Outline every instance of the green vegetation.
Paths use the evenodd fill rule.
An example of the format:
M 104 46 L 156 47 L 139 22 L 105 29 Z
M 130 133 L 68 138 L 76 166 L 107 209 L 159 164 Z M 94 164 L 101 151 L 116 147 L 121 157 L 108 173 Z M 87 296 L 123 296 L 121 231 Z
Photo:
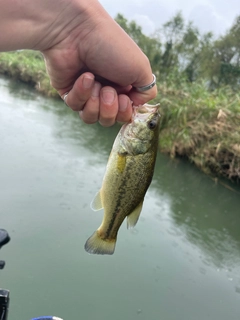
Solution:
M 160 82 L 172 79 L 177 76 L 176 80 L 180 80 L 180 82 L 184 79 L 189 82 L 200 81 L 205 80 L 208 84 L 208 89 L 216 89 L 223 85 L 229 85 L 236 90 L 240 90 L 240 15 L 236 18 L 231 28 L 222 36 L 215 40 L 213 33 L 201 34 L 192 22 L 186 23 L 179 12 L 169 21 L 162 26 L 152 37 L 148 37 L 142 33 L 141 27 L 133 21 L 128 22 L 121 14 L 117 15 L 116 20 L 120 25 L 135 41 L 149 58 L 152 66 L 153 72 L 157 75 Z
M 133 21 L 129 21 L 120 14 L 117 15 L 116 20 L 143 50 L 149 58 L 154 72 L 158 78 L 159 95 L 155 100 L 161 104 L 161 112 L 162 116 L 160 138 L 160 149 L 173 157 L 178 156 L 188 157 L 192 161 L 206 173 L 226 177 L 235 181 L 240 181 L 240 97 L 238 93 L 240 89 L 240 16 L 236 18 L 231 28 L 224 35 L 216 40 L 211 32 L 201 35 L 196 27 L 190 21 L 187 25 L 179 12 L 151 37 L 144 35 L 140 26 Z M 49 96 L 59 97 L 55 90 L 51 88 L 41 53 L 30 51 L 18 51 L 0 54 L 0 72 L 21 80 L 33 86 L 39 91 Z
M 162 119 L 160 137 L 160 147 L 162 151 L 168 153 L 173 157 L 177 155 L 186 156 L 205 172 L 211 174 L 222 176 L 238 181 L 240 180 L 240 95 L 234 94 L 231 88 L 225 87 L 209 92 L 203 83 L 182 83 L 182 88 L 177 89 L 170 87 L 165 84 L 161 84 L 159 88 L 159 99 L 161 102 L 161 107 Z
M 51 87 L 50 83 L 49 78 L 46 72 L 45 65 L 42 54 L 36 51 L 20 50 L 22 51 L 8 52 L 4 53 L 0 53 L 0 73 L 4 74 L 27 83 L 32 86 L 36 88 L 36 90 L 48 96 L 55 97 L 59 97 L 56 91 Z

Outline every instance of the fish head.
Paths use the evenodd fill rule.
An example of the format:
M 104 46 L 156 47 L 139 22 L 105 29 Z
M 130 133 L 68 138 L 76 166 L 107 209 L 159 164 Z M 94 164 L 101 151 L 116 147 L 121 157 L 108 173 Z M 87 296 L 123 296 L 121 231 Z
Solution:
M 145 105 L 134 106 L 133 114 L 131 121 L 122 128 L 122 141 L 124 144 L 124 146 L 128 153 L 135 154 L 144 153 L 148 151 L 151 147 L 158 140 L 160 121 L 159 104 L 155 105 L 143 104 Z
M 134 108 L 132 119 L 132 127 L 131 134 L 140 139 L 147 140 L 152 140 L 152 136 L 154 138 L 156 130 L 158 133 L 159 129 L 160 117 L 159 108 L 159 104 L 155 105 L 145 104 L 144 105 L 140 105 L 136 107 L 132 107 Z

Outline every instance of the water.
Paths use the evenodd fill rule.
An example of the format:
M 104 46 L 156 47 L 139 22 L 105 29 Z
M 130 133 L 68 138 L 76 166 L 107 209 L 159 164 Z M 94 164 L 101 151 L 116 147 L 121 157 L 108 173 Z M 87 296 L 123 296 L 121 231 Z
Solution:
M 110 149 L 119 127 L 104 128 L 99 125 L 84 125 L 76 114 L 66 108 L 63 102 L 45 98 L 35 93 L 27 87 L 0 77 L 0 217 L 0 227 L 7 229 L 11 237 L 11 242 L 0 250 L 0 258 L 6 260 L 6 267 L 0 274 L 0 287 L 10 289 L 11 295 L 9 319 L 26 320 L 41 315 L 52 314 L 67 320 L 79 319 L 118 320 L 158 320 L 240 320 L 240 188 L 235 185 L 233 191 L 203 174 L 187 162 L 176 160 L 172 161 L 167 157 L 159 154 L 152 184 L 146 196 L 140 219 L 136 227 L 129 232 L 124 223 L 120 230 L 114 256 L 96 256 L 87 254 L 83 248 L 86 240 L 99 225 L 102 218 L 102 212 L 92 212 L 88 205 L 100 187 Z

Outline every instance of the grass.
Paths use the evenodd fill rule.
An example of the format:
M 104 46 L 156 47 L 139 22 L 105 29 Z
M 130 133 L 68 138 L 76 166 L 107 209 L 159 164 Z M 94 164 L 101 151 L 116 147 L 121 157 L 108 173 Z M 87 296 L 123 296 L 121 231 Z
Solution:
M 208 91 L 204 83 L 189 83 L 183 79 L 175 77 L 171 77 L 168 83 L 163 82 L 159 84 L 159 95 L 155 100 L 161 104 L 161 113 L 162 115 L 160 137 L 160 148 L 162 152 L 167 153 L 172 157 L 179 156 L 187 157 L 206 173 L 219 176 L 222 176 L 235 181 L 240 181 L 240 95 L 228 87 L 221 88 L 212 92 Z M 0 53 L 0 72 L 29 84 L 45 95 L 59 98 L 58 94 L 51 86 L 46 72 L 43 58 L 40 53 L 33 51 L 16 51 L 18 52 Z
M 38 91 L 48 96 L 55 97 L 59 97 L 56 91 L 51 87 L 50 82 L 48 76 L 46 72 L 45 65 L 43 57 L 40 52 L 27 50 L 19 51 L 3 53 L 0 53 L 0 73 L 5 74 L 9 76 L 22 81 L 34 87 Z
M 232 91 L 231 88 L 226 87 L 210 92 L 208 91 L 203 83 L 195 83 L 189 84 L 183 83 L 183 87 L 177 90 L 169 88 L 166 84 L 161 84 L 159 88 L 159 97 L 161 97 L 161 105 L 162 119 L 160 137 L 160 147 L 162 152 L 169 153 L 173 158 L 177 155 L 187 157 L 206 173 L 226 177 L 232 180 L 240 181 L 240 96 Z

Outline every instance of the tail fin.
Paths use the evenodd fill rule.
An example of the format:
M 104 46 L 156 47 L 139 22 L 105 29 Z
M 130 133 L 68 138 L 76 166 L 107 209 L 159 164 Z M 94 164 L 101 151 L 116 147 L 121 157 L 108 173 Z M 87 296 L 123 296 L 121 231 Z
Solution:
M 92 236 L 86 241 L 85 245 L 85 249 L 88 253 L 93 254 L 99 254 L 104 255 L 106 254 L 111 255 L 113 254 L 115 249 L 116 239 L 114 240 L 104 240 L 100 238 L 97 231 L 95 232 L 94 232 Z

